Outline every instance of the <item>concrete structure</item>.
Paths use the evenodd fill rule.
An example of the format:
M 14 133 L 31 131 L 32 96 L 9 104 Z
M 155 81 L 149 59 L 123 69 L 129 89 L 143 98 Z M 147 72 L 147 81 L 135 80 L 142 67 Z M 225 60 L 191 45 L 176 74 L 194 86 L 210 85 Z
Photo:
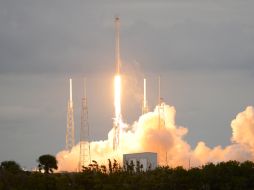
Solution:
M 127 165 L 129 165 L 133 164 L 134 166 L 134 171 L 136 171 L 138 163 L 139 165 L 140 163 L 140 167 L 141 171 L 153 170 L 154 169 L 157 167 L 157 153 L 151 152 L 143 152 L 141 153 L 124 154 L 123 157 L 123 165 L 127 170 Z

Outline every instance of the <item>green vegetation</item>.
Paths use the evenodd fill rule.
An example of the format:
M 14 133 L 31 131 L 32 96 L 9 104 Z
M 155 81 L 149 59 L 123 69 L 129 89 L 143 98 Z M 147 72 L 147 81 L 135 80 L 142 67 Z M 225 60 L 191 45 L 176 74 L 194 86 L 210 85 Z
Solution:
M 1 163 L 0 172 L 0 190 L 55 190 L 107 190 L 112 190 L 116 189 L 127 190 L 167 190 L 239 190 L 247 190 L 254 189 L 254 163 L 249 161 L 241 163 L 234 161 L 222 162 L 217 164 L 209 163 L 201 167 L 192 168 L 188 170 L 181 167 L 172 168 L 168 167 L 158 167 L 157 169 L 145 172 L 141 171 L 138 166 L 134 167 L 130 164 L 128 168 L 122 169 L 115 159 L 114 161 L 108 160 L 108 166 L 100 165 L 94 160 L 88 167 L 84 167 L 82 172 L 76 173 L 49 173 L 53 171 L 49 169 L 46 174 L 47 167 L 52 169 L 55 167 L 43 165 L 45 173 L 37 172 L 30 172 L 21 170 L 18 164 L 12 161 L 6 161 Z M 135 168 L 137 172 L 133 172 Z

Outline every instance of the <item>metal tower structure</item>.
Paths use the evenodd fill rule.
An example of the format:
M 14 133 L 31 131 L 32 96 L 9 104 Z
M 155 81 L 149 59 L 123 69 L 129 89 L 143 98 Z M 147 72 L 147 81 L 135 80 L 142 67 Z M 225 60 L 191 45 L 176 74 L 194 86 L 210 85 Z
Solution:
M 117 17 L 115 19 L 115 57 L 116 75 L 115 82 L 115 87 L 116 89 L 116 85 L 121 85 L 120 72 L 121 63 L 120 58 L 120 31 L 119 33 L 120 27 L 120 19 L 121 18 Z M 120 140 L 120 130 L 121 112 L 121 107 L 116 108 L 115 106 L 115 109 L 120 109 L 117 111 L 115 110 L 115 116 L 113 124 L 113 150 L 117 150 Z M 118 94 L 119 98 L 118 100 L 119 106 L 121 106 L 120 103 L 121 100 L 120 99 L 121 94 Z M 116 84 L 116 83 L 120 83 L 118 84 Z M 115 95 L 116 97 L 116 94 Z
M 83 166 L 88 165 L 90 162 L 91 164 L 90 146 L 90 138 L 89 131 L 88 112 L 87 100 L 86 87 L 86 81 L 84 78 L 84 94 L 82 100 L 81 117 L 80 136 L 80 148 L 79 167 L 79 171 L 82 171 Z
M 148 112 L 149 111 L 146 95 L 146 80 L 144 77 L 144 90 L 143 95 L 142 110 L 142 114 L 144 114 Z
M 158 125 L 159 129 L 164 129 L 165 127 L 165 103 L 163 102 L 163 98 L 161 98 L 161 90 L 160 77 L 159 75 L 158 82 Z M 168 160 L 167 149 L 165 152 L 165 165 L 168 165 Z
M 66 137 L 66 150 L 71 151 L 71 150 L 75 143 L 74 128 L 74 115 L 73 108 L 72 91 L 72 79 L 70 79 L 70 96 L 68 101 L 67 114 L 67 120 Z
M 113 127 L 114 131 L 112 132 L 114 132 L 113 141 L 113 150 L 117 150 L 119 145 L 120 131 L 120 129 L 119 122 L 114 121 Z

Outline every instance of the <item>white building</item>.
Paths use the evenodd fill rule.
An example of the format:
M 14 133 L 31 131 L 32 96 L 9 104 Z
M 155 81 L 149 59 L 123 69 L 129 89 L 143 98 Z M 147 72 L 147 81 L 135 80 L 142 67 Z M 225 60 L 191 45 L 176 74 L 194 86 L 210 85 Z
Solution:
M 124 154 L 123 157 L 123 165 L 127 170 L 128 165 L 133 165 L 134 167 L 134 171 L 136 171 L 138 164 L 139 166 L 141 171 L 153 170 L 154 169 L 157 167 L 157 153 L 151 152 L 142 152 L 144 153 L 140 153 Z

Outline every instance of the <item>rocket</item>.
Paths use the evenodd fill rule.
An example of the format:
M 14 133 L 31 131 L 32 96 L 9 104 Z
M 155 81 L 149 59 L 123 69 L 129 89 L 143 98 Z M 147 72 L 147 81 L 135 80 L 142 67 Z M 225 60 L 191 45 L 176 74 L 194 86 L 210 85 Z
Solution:
M 120 73 L 120 65 L 121 67 L 120 58 L 120 34 L 119 30 L 120 26 L 120 19 L 121 18 L 117 17 L 115 19 L 115 58 L 116 70 L 116 74 L 119 75 Z

